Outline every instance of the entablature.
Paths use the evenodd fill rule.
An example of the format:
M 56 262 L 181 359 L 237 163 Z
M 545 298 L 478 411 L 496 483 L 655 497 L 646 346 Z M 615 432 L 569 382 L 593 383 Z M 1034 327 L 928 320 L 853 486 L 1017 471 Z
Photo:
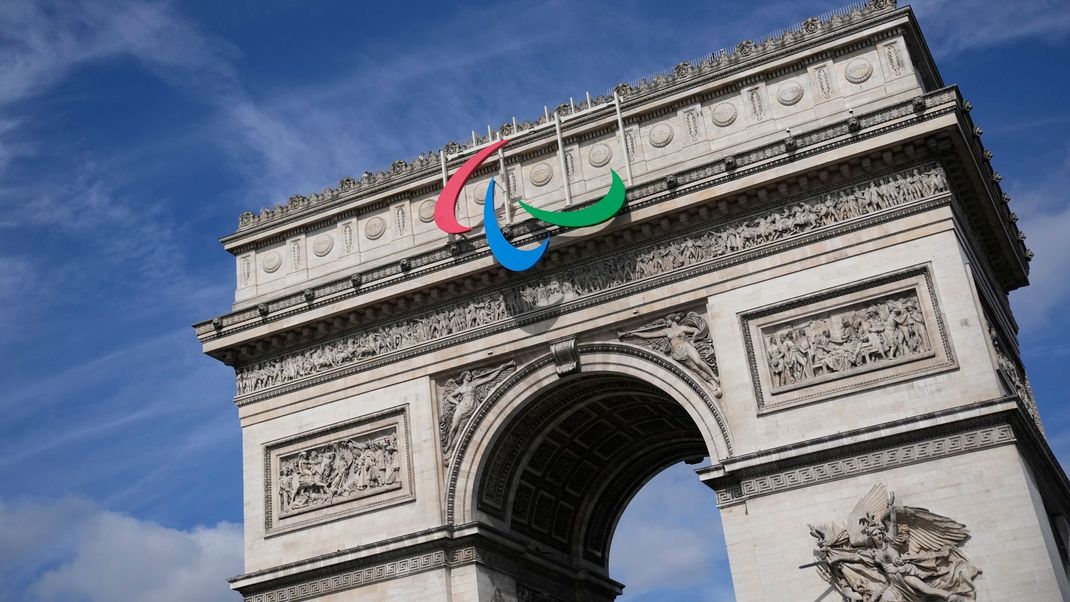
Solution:
M 448 170 L 454 169 L 474 151 L 503 134 L 511 138 L 499 164 L 482 166 L 467 186 L 458 208 L 460 219 L 478 225 L 486 182 L 497 174 L 507 181 L 512 200 L 502 220 L 515 231 L 528 215 L 514 202 L 520 197 L 537 206 L 559 210 L 570 195 L 578 205 L 595 198 L 608 186 L 609 168 L 632 175 L 629 186 L 634 187 L 721 157 L 734 157 L 780 141 L 787 130 L 794 135 L 907 99 L 942 85 L 909 8 L 891 10 L 893 2 L 872 2 L 845 10 L 753 47 L 684 67 L 620 89 L 620 119 L 615 115 L 613 95 L 575 105 L 562 105 L 554 115 L 513 133 L 512 124 L 465 147 L 455 144 L 445 156 Z M 299 196 L 294 208 L 246 227 L 223 239 L 224 246 L 236 256 L 236 310 L 249 310 L 266 302 L 274 312 L 283 296 L 302 302 L 306 289 L 334 288 L 356 276 L 364 287 L 434 261 L 447 261 L 465 250 L 471 239 L 449 236 L 433 227 L 433 203 L 443 183 L 442 164 L 426 155 L 423 167 L 376 179 L 366 187 L 351 188 L 316 203 Z M 561 118 L 561 160 L 554 131 L 557 118 Z
M 673 235 L 686 228 L 715 221 L 730 221 L 738 216 L 776 206 L 790 198 L 815 195 L 859 176 L 938 159 L 962 203 L 986 203 L 971 183 L 967 170 L 958 168 L 958 146 L 963 140 L 962 101 L 953 87 L 857 118 L 859 130 L 848 120 L 817 131 L 800 134 L 792 151 L 784 141 L 735 157 L 731 169 L 724 159 L 632 188 L 624 216 L 581 239 L 564 235 L 536 273 L 544 274 L 574 266 L 577 261 L 609 256 Z M 482 238 L 474 237 L 467 252 L 401 270 L 393 279 L 369 284 L 342 280 L 301 295 L 290 296 L 264 308 L 253 308 L 198 325 L 198 332 L 206 352 L 231 365 L 242 366 L 273 355 L 383 323 L 405 311 L 414 316 L 476 293 L 514 286 L 533 276 L 512 274 L 494 265 Z M 515 240 L 522 244 L 547 234 L 534 220 L 522 223 L 514 230 Z M 1025 274 L 1001 273 L 990 257 L 995 250 L 982 249 L 994 278 L 1004 287 L 1016 278 L 1024 282 Z M 972 230 L 993 228 L 984 218 L 994 214 L 996 224 L 1011 224 L 996 211 L 973 211 Z M 989 198 L 987 203 L 1006 213 L 1006 205 Z M 1019 256 L 1024 257 L 1024 248 L 1015 236 Z M 976 144 L 977 138 L 970 136 L 965 143 Z

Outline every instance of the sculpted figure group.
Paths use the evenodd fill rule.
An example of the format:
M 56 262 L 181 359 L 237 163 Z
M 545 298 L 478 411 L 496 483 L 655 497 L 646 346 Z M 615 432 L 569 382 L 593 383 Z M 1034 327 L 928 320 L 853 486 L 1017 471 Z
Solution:
M 373 439 L 355 437 L 316 447 L 280 458 L 279 491 L 281 513 L 286 513 L 310 509 L 361 496 L 367 492 L 401 487 L 400 478 L 401 467 L 396 432 Z
M 981 572 L 958 549 L 969 537 L 967 529 L 960 523 L 922 508 L 896 505 L 894 493 L 887 492 L 883 484 L 878 483 L 855 505 L 846 522 L 835 522 L 810 526 L 811 535 L 817 539 L 815 554 L 818 573 L 847 602 L 927 602 L 931 600 L 943 600 L 951 602 L 972 602 L 976 600 L 974 580 Z
M 928 353 L 932 348 L 924 314 L 915 293 L 900 296 L 888 297 L 828 313 L 783 327 L 776 327 L 774 332 L 763 331 L 768 364 L 773 387 L 781 387 L 803 382 L 834 373 L 847 373 L 857 369 L 903 358 Z
M 936 165 L 925 168 L 915 168 L 784 206 L 765 215 L 720 225 L 698 232 L 634 249 L 621 251 L 605 259 L 536 278 L 514 288 L 479 296 L 416 316 L 378 327 L 293 354 L 241 367 L 237 372 L 237 393 L 241 395 L 284 384 L 365 359 L 382 355 L 519 316 L 525 313 L 567 302 L 637 281 L 759 246 L 769 244 L 946 191 L 947 185 L 943 170 Z

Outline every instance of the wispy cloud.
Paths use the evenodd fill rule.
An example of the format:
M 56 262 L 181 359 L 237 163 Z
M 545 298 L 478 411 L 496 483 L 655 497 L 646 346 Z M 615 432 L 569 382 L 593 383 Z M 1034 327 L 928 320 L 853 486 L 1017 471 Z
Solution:
M 1011 293 L 1016 316 L 1024 331 L 1032 331 L 1049 325 L 1056 311 L 1064 307 L 1070 298 L 1070 281 L 1065 277 L 1070 271 L 1070 238 L 1066 234 L 1070 229 L 1070 193 L 1065 184 L 1070 174 L 1070 150 L 1063 149 L 1063 163 L 1054 171 L 1015 188 L 1012 207 L 1020 214 L 1019 227 L 1026 233 L 1028 245 L 1035 255 L 1030 265 L 1030 286 Z
M 1064 0 L 1022 0 L 1014 2 L 1002 2 L 987 0 L 922 0 L 910 4 L 918 14 L 927 39 L 938 57 L 948 57 L 971 50 L 999 46 L 1025 38 L 1035 42 L 1046 43 L 1065 41 L 1070 35 L 1070 5 Z
M 69 497 L 50 502 L 0 500 L 0 527 L 5 532 L 0 541 L 0 600 L 39 602 L 55 600 L 83 600 L 89 602 L 111 602 L 119 600 L 154 600 L 159 602 L 196 600 L 207 602 L 240 600 L 237 594 L 228 591 L 224 579 L 240 572 L 242 567 L 242 536 L 240 527 L 230 523 L 180 530 L 101 509 L 85 499 Z

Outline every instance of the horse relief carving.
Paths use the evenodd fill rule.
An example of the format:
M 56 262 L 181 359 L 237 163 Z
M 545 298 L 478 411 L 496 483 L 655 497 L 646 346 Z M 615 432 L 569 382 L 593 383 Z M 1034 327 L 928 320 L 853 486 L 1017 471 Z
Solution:
M 382 431 L 369 435 L 350 437 L 279 457 L 278 491 L 281 515 L 285 515 L 308 510 L 401 488 L 400 465 L 397 429 L 393 427 L 386 435 Z

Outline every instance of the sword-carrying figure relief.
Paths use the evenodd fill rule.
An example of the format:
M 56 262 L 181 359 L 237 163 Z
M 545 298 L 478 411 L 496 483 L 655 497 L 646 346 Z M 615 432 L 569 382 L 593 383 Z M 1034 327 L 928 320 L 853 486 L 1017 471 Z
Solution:
M 440 428 L 440 436 L 443 449 L 444 463 L 447 463 L 456 444 L 456 438 L 462 425 L 466 422 L 476 408 L 486 397 L 490 390 L 516 370 L 516 363 L 512 360 L 493 369 L 478 371 L 464 371 L 455 379 L 451 378 L 445 384 L 441 403 Z
M 631 340 L 636 343 L 667 354 L 674 360 L 693 371 L 710 384 L 714 391 L 715 397 L 722 397 L 714 349 L 706 321 L 696 312 L 674 313 L 638 329 L 618 333 L 618 338 L 623 341 Z
M 945 600 L 951 602 L 972 602 L 976 600 L 973 579 L 981 572 L 958 549 L 970 537 L 965 525 L 922 508 L 896 505 L 894 493 L 887 492 L 883 483 L 878 483 L 854 507 L 847 520 L 809 526 L 811 535 L 817 539 L 815 553 L 818 574 L 840 594 L 845 602 L 927 602 L 931 600 Z

